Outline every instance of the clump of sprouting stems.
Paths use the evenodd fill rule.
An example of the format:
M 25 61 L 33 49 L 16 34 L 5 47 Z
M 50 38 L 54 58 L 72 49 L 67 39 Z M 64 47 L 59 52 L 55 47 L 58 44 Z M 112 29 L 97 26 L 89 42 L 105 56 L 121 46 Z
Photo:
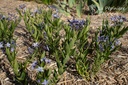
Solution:
M 27 9 L 25 5 L 20 5 L 20 8 L 18 9 L 17 10 L 20 16 L 24 21 L 26 28 L 26 29 L 29 33 L 32 39 L 31 44 L 32 45 L 28 47 L 28 50 L 30 54 L 29 56 L 24 63 L 19 63 L 16 59 L 16 47 L 14 43 L 12 43 L 13 41 L 17 42 L 13 39 L 13 35 L 11 35 L 5 36 L 5 38 L 1 38 L 0 43 L 0 48 L 5 50 L 11 65 L 14 71 L 15 77 L 14 79 L 20 84 L 28 85 L 28 81 L 26 77 L 28 77 L 28 75 L 27 66 L 31 64 L 30 68 L 32 71 L 36 71 L 36 76 L 34 81 L 35 81 L 37 85 L 47 85 L 56 84 L 62 76 L 63 74 L 67 69 L 69 65 L 68 65 L 71 59 L 75 61 L 74 65 L 79 75 L 80 75 L 87 80 L 91 80 L 92 76 L 98 71 L 103 63 L 110 58 L 111 53 L 117 50 L 121 45 L 121 41 L 120 43 L 119 39 L 128 29 L 128 27 L 125 27 L 123 24 L 124 21 L 127 21 L 125 17 L 119 16 L 115 16 L 111 18 L 113 24 L 115 25 L 109 25 L 111 24 L 107 21 L 103 21 L 101 29 L 100 26 L 91 41 L 88 40 L 89 36 L 90 21 L 89 18 L 81 20 L 75 19 L 74 18 L 65 23 L 65 22 L 61 20 L 59 13 L 53 13 L 53 11 L 49 10 L 45 11 L 40 8 L 35 9 L 37 10 L 32 11 L 29 9 Z M 1 14 L 0 16 L 0 24 L 2 31 L 0 37 L 1 36 L 3 31 L 4 34 L 4 30 L 9 30 L 11 29 L 7 27 L 15 27 L 16 25 L 13 23 L 9 24 L 9 25 L 4 22 L 10 23 L 10 21 L 7 21 L 5 17 L 1 17 Z M 52 60 L 56 61 L 57 68 L 52 68 L 48 67 L 52 62 Z M 14 22 L 16 21 L 12 19 L 8 19 Z M 10 14 L 9 14 L 9 16 L 14 16 Z M 14 31 L 13 29 L 12 34 Z M 14 24 L 14 26 L 10 26 L 13 25 Z
M 0 38 L 1 36 L 0 41 L 8 42 L 13 38 L 13 34 L 16 27 L 19 23 L 20 21 L 20 17 L 19 19 L 16 15 L 9 13 L 8 16 L 6 16 L 2 14 L 0 14 Z
M 16 58 L 16 52 L 17 54 L 16 49 L 16 39 L 14 39 L 13 34 L 15 30 L 15 29 L 19 23 L 20 22 L 20 18 L 17 17 L 13 14 L 9 13 L 7 18 L 6 16 L 5 16 L 1 14 L 0 17 L 0 48 L 7 56 L 8 61 L 9 61 L 14 73 L 14 77 L 13 77 L 15 82 L 19 84 L 23 84 L 24 83 L 26 85 L 27 85 L 27 77 L 26 73 L 27 74 L 25 70 L 26 69 L 25 65 L 18 62 Z
M 96 57 L 94 59 L 94 64 L 93 69 L 94 73 L 98 71 L 100 67 L 101 64 L 110 58 L 111 53 L 115 51 L 119 48 L 120 48 L 122 44 L 121 43 L 119 39 L 126 31 L 127 33 L 128 27 L 123 26 L 123 22 L 126 21 L 126 18 L 125 18 L 121 16 L 113 16 L 112 18 L 111 16 L 112 22 L 116 25 L 112 26 L 114 25 L 110 26 L 108 22 L 109 21 L 103 21 L 102 28 L 97 31 L 95 35 L 94 42 L 95 42 L 95 46 L 93 47 L 95 47 Z

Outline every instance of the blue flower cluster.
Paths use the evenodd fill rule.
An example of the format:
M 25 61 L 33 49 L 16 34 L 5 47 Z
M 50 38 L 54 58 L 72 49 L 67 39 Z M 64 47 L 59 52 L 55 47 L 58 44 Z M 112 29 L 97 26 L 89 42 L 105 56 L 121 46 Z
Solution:
M 101 35 L 103 36 L 98 36 L 97 42 L 99 43 L 99 48 L 101 52 L 105 51 L 105 48 L 107 48 L 109 45 L 111 47 L 110 50 L 112 50 L 117 46 L 121 45 L 121 43 L 118 39 L 114 39 L 113 43 L 110 41 L 108 36 L 107 36 Z M 104 46 L 108 46 L 107 47 L 106 47 Z
M 51 61 L 51 60 L 45 57 L 40 60 L 43 61 L 46 63 L 50 63 Z
M 11 21 L 16 21 L 17 20 L 17 16 L 15 14 L 9 13 L 8 12 L 8 16 L 6 16 L 2 14 L 0 14 L 0 20 L 4 20 Z
M 32 53 L 33 55 L 34 49 L 39 47 L 39 43 L 38 42 L 34 42 L 32 45 L 32 47 L 28 47 L 28 51 L 31 55 Z
M 38 66 L 37 67 L 38 63 L 37 61 L 34 61 L 31 66 L 31 69 L 34 70 L 34 69 L 38 72 L 44 72 L 44 71 L 43 67 Z
M 33 70 L 36 69 L 37 72 L 43 72 L 44 71 L 43 67 L 38 66 L 38 62 L 36 61 L 34 61 L 31 66 L 32 71 Z M 51 62 L 51 60 L 45 57 L 43 58 L 39 61 L 44 62 L 47 64 Z
M 72 29 L 80 30 L 81 29 L 85 26 L 86 22 L 87 21 L 83 20 L 71 19 L 73 20 L 68 20 L 69 24 L 71 26 L 71 30 Z
M 37 64 L 37 61 L 34 61 L 31 66 L 31 69 L 34 70 Z
M 25 4 L 21 4 L 20 6 L 19 4 L 19 9 L 25 9 L 26 7 L 26 5 Z
M 98 38 L 98 42 L 104 41 L 105 42 L 110 38 L 107 36 L 101 35 L 103 36 L 99 36 Z
M 117 23 L 121 23 L 127 21 L 126 17 L 124 16 L 118 15 L 120 16 L 113 15 L 115 16 L 113 16 L 110 18 L 112 22 Z
M 32 11 L 30 11 L 31 16 L 35 16 L 37 14 L 42 14 L 42 9 L 41 8 L 39 9 L 40 8 L 36 8 Z M 17 10 L 19 10 L 23 13 L 21 14 L 25 14 L 25 11 L 26 13 L 28 9 L 27 8 L 25 4 L 21 4 L 20 6 L 19 4 L 19 9 Z
M 34 69 L 38 72 L 45 72 L 45 70 L 43 66 L 39 66 L 39 64 L 36 60 L 34 61 L 33 62 L 31 66 L 31 69 L 34 70 Z M 43 83 L 41 80 L 43 79 L 39 80 L 41 79 L 38 79 L 37 82 L 38 83 L 42 85 L 47 85 L 49 83 L 48 80 L 44 79 Z M 51 62 L 51 60 L 45 57 L 40 60 L 41 64 L 42 62 L 49 63 Z
M 14 52 L 16 44 L 15 41 L 11 41 L 11 43 L 7 42 L 8 43 L 4 42 L 1 41 L 0 44 L 0 49 L 2 49 L 4 53 L 5 48 L 10 48 L 10 51 L 13 52 Z
M 99 48 L 102 53 L 105 49 L 104 48 L 104 44 L 106 44 L 109 38 L 110 37 L 102 35 L 97 37 L 99 38 L 97 40 L 99 44 Z

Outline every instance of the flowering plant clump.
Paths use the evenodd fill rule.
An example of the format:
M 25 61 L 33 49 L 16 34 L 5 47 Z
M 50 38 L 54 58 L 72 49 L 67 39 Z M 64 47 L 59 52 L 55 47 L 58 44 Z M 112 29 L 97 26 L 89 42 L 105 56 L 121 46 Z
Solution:
M 0 41 L 5 42 L 10 42 L 11 39 L 13 39 L 13 34 L 16 27 L 19 23 L 20 22 L 20 18 L 17 18 L 16 15 L 9 13 L 7 18 L 5 15 L 1 14 L 0 15 Z
M 112 26 L 109 25 L 108 21 L 103 21 L 102 28 L 103 29 L 98 28 L 100 29 L 95 33 L 95 37 L 93 37 L 91 42 L 88 41 L 88 37 L 89 25 L 90 23 L 89 18 L 85 20 L 79 20 L 75 19 L 69 20 L 68 19 L 69 25 L 63 22 L 60 18 L 58 14 L 52 14 L 52 11 L 46 11 L 48 12 L 42 11 L 37 11 L 32 14 L 33 12 L 28 11 L 24 12 L 23 16 L 22 16 L 25 22 L 28 31 L 29 31 L 33 38 L 34 42 L 32 45 L 33 50 L 32 57 L 32 61 L 35 55 L 37 59 L 37 61 L 32 62 L 32 69 L 36 68 L 37 73 L 38 71 L 37 78 L 37 82 L 40 84 L 45 84 L 50 83 L 48 84 L 53 84 L 57 83 L 63 73 L 65 72 L 66 68 L 68 68 L 66 64 L 68 63 L 71 58 L 71 55 L 75 62 L 76 68 L 79 74 L 86 79 L 90 80 L 93 74 L 94 74 L 99 70 L 102 63 L 109 59 L 110 54 L 120 47 L 121 45 L 119 38 L 128 30 L 127 27 L 122 27 L 123 24 Z M 48 68 L 46 71 L 45 66 L 51 61 L 45 57 L 41 58 L 43 51 L 39 48 L 40 46 L 46 51 L 48 52 L 48 57 L 53 58 L 55 59 L 57 66 L 58 70 L 54 69 L 53 76 L 52 80 L 48 78 L 50 78 L 50 71 Z M 120 19 L 126 21 L 125 18 L 120 16 Z M 91 59 L 87 57 L 92 54 L 92 60 L 89 60 Z M 43 75 L 48 72 L 47 77 L 41 75 Z M 42 47 L 42 41 L 44 45 Z M 61 31 L 62 32 L 64 33 L 62 35 Z M 41 61 L 42 62 L 44 63 L 42 65 Z M 115 21 L 116 22 L 119 20 Z
M 124 23 L 113 26 L 110 26 L 108 22 L 109 21 L 103 21 L 102 28 L 103 29 L 100 29 L 96 32 L 94 40 L 95 44 L 95 50 L 96 54 L 94 55 L 96 55 L 94 59 L 94 64 L 93 69 L 94 73 L 97 72 L 100 67 L 101 64 L 105 61 L 109 59 L 112 52 L 116 51 L 117 49 L 121 47 L 122 44 L 121 43 L 119 40 L 119 39 L 128 29 L 128 27 L 125 27 L 121 25 Z M 115 22 L 117 22 L 116 20 Z
M 28 47 L 28 52 L 29 50 L 30 56 L 28 60 L 27 60 L 29 65 L 29 63 L 34 62 L 32 64 L 31 68 L 32 70 L 36 70 L 37 74 L 36 79 L 37 80 L 36 83 L 40 85 L 41 84 L 45 84 L 45 85 L 49 83 L 50 83 L 49 76 L 51 75 L 51 71 L 46 66 L 47 63 L 48 65 L 51 61 L 51 60 L 45 57 L 45 53 L 44 50 L 48 51 L 50 50 L 48 45 L 46 43 L 46 46 L 44 40 L 48 38 L 47 37 L 45 30 L 45 24 L 47 24 L 51 25 L 47 22 L 49 22 L 47 18 L 49 18 L 46 16 L 52 16 L 57 19 L 57 15 L 56 17 L 51 14 L 51 11 L 46 12 L 39 8 L 37 8 L 34 12 L 28 9 L 26 9 L 23 13 L 22 11 L 24 10 L 21 10 L 17 9 L 20 15 L 24 20 L 26 27 L 27 31 L 29 32 L 31 36 L 33 41 L 32 42 L 31 47 Z M 33 62 L 34 61 L 32 60 L 36 59 L 37 60 Z M 51 19 L 53 18 L 51 17 L 50 17 Z M 44 46 L 41 45 L 44 44 Z
M 41 40 L 42 38 L 41 34 L 42 36 L 43 34 L 42 30 L 44 26 L 42 18 L 43 18 L 43 14 L 46 14 L 41 12 L 43 12 L 43 9 L 42 11 L 40 7 L 40 9 L 38 8 L 33 11 L 32 12 L 29 8 L 28 10 L 24 4 L 23 3 L 23 8 L 21 4 L 18 10 L 17 8 L 17 10 L 19 14 L 23 19 L 25 23 L 26 27 L 26 28 L 30 34 L 31 36 L 34 40 L 34 42 L 38 42 L 40 38 Z
M 12 68 L 14 72 L 14 80 L 12 81 L 14 81 L 18 84 L 23 84 L 24 83 L 26 85 L 28 84 L 27 77 L 26 79 L 27 75 L 26 70 L 25 72 L 26 66 L 24 62 L 23 64 L 18 62 L 16 58 L 16 52 L 17 54 L 16 50 L 16 46 L 13 45 L 15 44 L 10 43 L 12 44 L 7 43 L 6 46 L 7 44 L 6 49 L 5 53 L 6 51 L 5 55 L 6 54 Z
M 51 62 L 50 59 L 46 58 L 45 56 L 45 52 L 43 52 L 43 53 L 39 59 L 34 61 L 31 66 L 32 71 L 33 70 L 36 70 L 37 74 L 37 79 L 36 77 L 37 82 L 36 80 L 37 84 L 38 84 L 41 85 L 39 84 L 43 85 L 41 84 L 47 85 L 49 83 L 48 80 L 51 74 L 51 70 L 46 67 L 47 64 Z
M 65 71 L 69 68 L 71 60 L 74 60 L 73 64 L 78 74 L 82 76 L 83 78 L 87 80 L 91 80 L 92 76 L 98 72 L 101 66 L 105 61 L 109 59 L 111 54 L 119 48 L 120 48 L 122 44 L 121 43 L 119 39 L 123 34 L 127 32 L 128 28 L 128 27 L 123 25 L 123 21 L 124 22 L 128 20 L 124 17 L 122 16 L 114 16 L 111 18 L 112 22 L 115 25 L 110 25 L 108 21 L 103 21 L 102 25 L 103 26 L 96 29 L 99 29 L 95 32 L 95 36 L 90 39 L 89 40 L 90 21 L 88 17 L 86 20 L 79 20 L 74 18 L 70 20 L 68 20 L 68 23 L 61 20 L 59 13 L 55 13 L 51 10 L 49 10 L 45 11 L 40 8 L 38 8 L 33 11 L 29 9 L 26 8 L 26 4 L 25 6 L 24 4 L 19 6 L 18 12 L 20 16 L 20 18 L 14 17 L 16 16 L 12 14 L 8 14 L 8 17 L 3 16 L 5 15 L 0 14 L 0 49 L 6 54 L 14 73 L 14 81 L 18 84 L 23 85 L 27 85 L 33 82 L 37 85 L 52 85 L 57 84 L 60 79 Z M 31 37 L 31 40 L 30 45 L 32 45 L 28 47 L 28 51 L 30 54 L 23 63 L 18 62 L 16 58 L 16 39 L 13 38 L 13 33 L 21 18 L 23 19 L 26 27 L 26 29 Z M 32 65 L 30 67 L 31 71 L 35 71 L 36 77 L 35 75 L 35 80 L 29 81 L 30 79 L 28 75 L 30 73 L 26 70 L 28 65 Z M 55 67 L 50 68 L 50 64 L 52 63 L 52 59 L 56 62 L 56 67 L 54 68 Z

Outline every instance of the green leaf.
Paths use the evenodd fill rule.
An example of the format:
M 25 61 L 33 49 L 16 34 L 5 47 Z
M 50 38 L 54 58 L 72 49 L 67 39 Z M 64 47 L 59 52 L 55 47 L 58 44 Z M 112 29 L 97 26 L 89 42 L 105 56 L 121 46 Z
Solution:
M 96 0 L 91 0 L 94 2 L 98 9 L 100 9 L 100 5 L 97 1 L 96 3 Z
M 125 33 L 128 31 L 128 27 L 125 27 L 120 31 L 118 36 L 120 37 Z
M 59 68 L 58 67 L 58 71 L 60 75 L 63 74 L 64 71 L 63 66 Z
M 20 76 L 20 77 L 17 78 L 21 81 L 22 81 L 26 79 L 26 73 L 23 71 Z
M 82 2 L 76 6 L 76 9 L 78 17 L 81 17 L 82 11 Z
M 73 7 L 74 3 L 75 5 L 75 0 L 68 0 L 69 7 Z
M 12 54 L 11 58 L 12 56 L 13 60 L 16 58 L 16 52 L 15 51 L 10 54 Z
M 19 73 L 19 66 L 17 60 L 15 59 L 13 63 L 13 68 L 14 72 L 16 75 L 17 76 L 21 75 Z
M 41 54 L 41 59 L 45 57 L 45 52 L 44 50 L 42 56 Z
M 10 53 L 9 48 L 6 48 L 7 57 L 10 62 L 13 61 L 13 58 Z
M 0 29 L 4 31 L 4 26 L 1 20 L 0 22 Z
M 69 48 L 72 49 L 73 49 L 76 39 L 76 35 L 73 36 L 75 37 L 73 37 L 71 42 L 69 44 Z
M 70 47 L 68 43 L 66 41 L 66 53 L 68 56 L 70 52 L 70 48 L 68 47 Z
M 55 57 L 57 64 L 58 69 L 59 68 L 62 67 L 62 64 L 59 58 L 59 55 L 56 49 L 55 53 Z
M 97 0 L 91 0 L 94 2 L 98 9 L 100 15 L 103 11 L 104 7 L 103 6 L 103 2 L 100 0 L 99 0 L 99 4 L 98 2 L 95 1 Z
M 64 60 L 63 59 L 64 64 L 62 65 L 65 65 L 67 63 L 70 58 L 69 54 L 68 56 L 67 54 Z

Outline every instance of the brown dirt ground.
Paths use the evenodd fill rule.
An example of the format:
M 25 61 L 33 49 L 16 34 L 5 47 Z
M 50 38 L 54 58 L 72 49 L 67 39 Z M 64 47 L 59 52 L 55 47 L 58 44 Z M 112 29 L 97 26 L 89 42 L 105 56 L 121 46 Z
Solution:
M 101 68 L 102 68 L 97 74 L 95 79 L 90 82 L 87 82 L 80 78 L 74 75 L 73 75 L 69 72 L 65 72 L 64 75 L 60 81 L 57 85 L 128 85 L 128 32 L 119 40 L 122 42 L 122 46 L 120 50 L 117 51 L 110 56 L 111 58 L 111 59 L 107 61 L 103 64 Z M 26 33 L 25 28 L 23 21 L 18 25 L 14 34 L 15 37 L 18 37 L 17 42 L 17 49 L 18 53 L 17 56 L 19 61 L 25 60 L 25 57 L 28 55 L 26 42 L 29 42 L 27 38 L 26 36 L 25 38 Z M 37 7 L 38 6 L 43 6 L 44 8 L 44 5 L 35 3 L 36 2 L 29 2 L 14 0 L 0 0 L 0 12 L 7 14 L 8 13 L 16 13 L 16 12 L 15 8 L 19 6 L 21 4 L 26 4 L 28 8 L 33 8 L 33 9 Z M 12 71 L 12 70 L 10 66 L 9 67 L 9 63 L 7 60 L 5 55 L 0 52 L 0 85 L 15 85 L 11 83 L 9 77 L 7 76 L 8 72 L 6 70 L 8 69 L 11 73 Z M 124 15 L 128 20 L 128 13 L 123 14 L 119 13 L 103 13 L 105 14 L 96 15 L 92 15 L 90 16 L 91 22 L 91 26 L 93 31 L 96 27 L 101 26 L 103 18 L 104 19 L 108 19 L 113 15 Z M 84 15 L 81 17 L 85 19 L 87 16 L 88 15 Z M 63 17 L 64 20 L 68 18 L 68 19 L 72 17 Z M 35 76 L 33 75 L 31 74 L 31 76 Z M 128 23 L 125 24 L 128 25 Z

